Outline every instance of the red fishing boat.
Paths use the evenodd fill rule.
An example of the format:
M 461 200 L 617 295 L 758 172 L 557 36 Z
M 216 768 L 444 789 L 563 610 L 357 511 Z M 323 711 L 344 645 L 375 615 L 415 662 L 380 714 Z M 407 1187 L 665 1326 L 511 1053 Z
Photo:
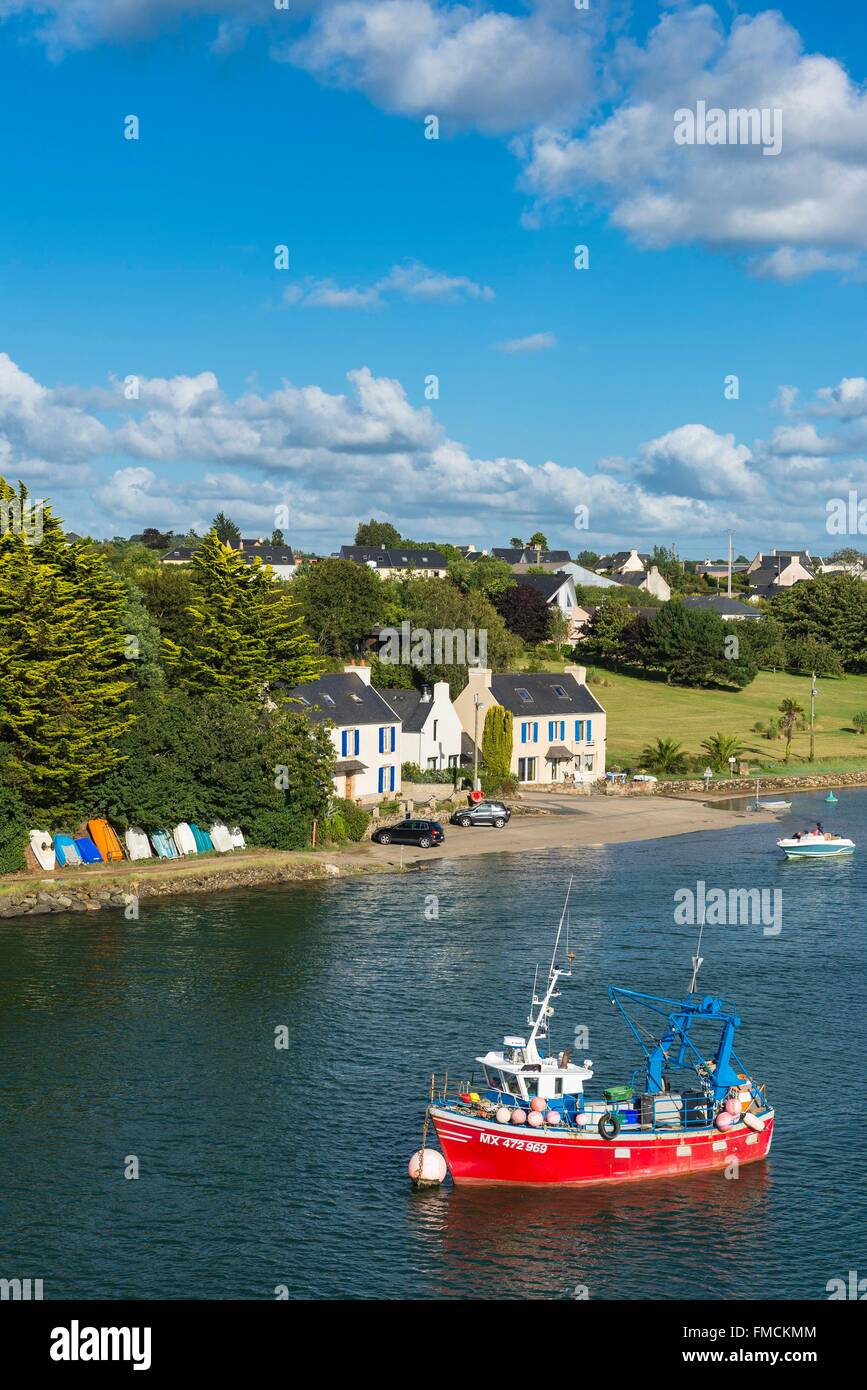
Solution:
M 570 1047 L 559 1053 L 546 1051 L 553 1000 L 560 997 L 559 982 L 572 974 L 556 964 L 568 899 L 567 894 L 544 991 L 533 989 L 527 1035 L 506 1035 L 502 1048 L 476 1058 L 484 1077 L 484 1087 L 433 1101 L 427 1110 L 454 1183 L 500 1183 L 530 1185 L 572 1185 L 666 1177 L 718 1169 L 767 1158 L 773 1134 L 774 1116 L 763 1086 L 755 1081 L 733 1048 L 740 1021 L 733 1005 L 715 996 L 695 991 L 701 956 L 695 955 L 689 994 L 677 1001 L 612 986 L 607 991 L 645 1055 L 628 1084 L 610 1087 L 594 1100 L 584 1089 L 594 1076 L 592 1060 L 574 1061 Z M 441 1158 L 423 1145 L 410 1163 L 410 1175 L 424 1183 L 444 1177 Z M 631 1018 L 633 1010 L 655 1022 L 656 1036 Z M 711 1051 L 702 1039 L 710 1030 L 716 1039 Z

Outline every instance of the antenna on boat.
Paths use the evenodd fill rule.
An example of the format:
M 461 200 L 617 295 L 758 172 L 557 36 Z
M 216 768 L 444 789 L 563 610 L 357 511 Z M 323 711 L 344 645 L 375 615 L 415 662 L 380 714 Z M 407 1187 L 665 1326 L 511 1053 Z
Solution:
M 701 942 L 705 920 L 705 908 L 703 902 L 702 907 L 699 934 L 696 950 L 696 954 L 691 958 L 692 962 L 693 972 L 689 989 L 690 994 L 695 993 L 697 978 L 703 959 L 700 955 Z
M 555 940 L 551 963 L 549 970 L 549 979 L 553 975 L 559 943 L 564 923 L 566 919 L 567 912 L 574 876 L 570 876 L 567 891 Z

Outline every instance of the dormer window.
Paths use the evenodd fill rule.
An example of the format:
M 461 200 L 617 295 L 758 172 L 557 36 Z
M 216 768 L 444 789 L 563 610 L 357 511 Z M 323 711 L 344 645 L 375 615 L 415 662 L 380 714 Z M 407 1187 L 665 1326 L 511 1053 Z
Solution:
M 332 696 L 326 692 L 322 692 L 322 698 L 324 703 L 332 707 L 335 707 L 335 702 Z
M 533 703 L 533 698 L 527 689 L 523 688 L 516 688 L 516 693 L 522 702 L 526 704 Z
M 560 685 L 553 685 L 552 689 L 557 698 L 565 700 L 569 698 L 567 693 L 564 687 Z

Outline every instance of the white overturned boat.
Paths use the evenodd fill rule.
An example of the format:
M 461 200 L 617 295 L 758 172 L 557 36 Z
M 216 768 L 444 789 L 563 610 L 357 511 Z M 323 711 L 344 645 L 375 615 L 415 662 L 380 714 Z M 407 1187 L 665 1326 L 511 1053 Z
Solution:
M 835 857 L 853 853 L 856 847 L 851 839 L 826 832 L 813 831 L 787 838 L 777 840 L 778 846 L 783 849 L 788 858 L 813 858 Z

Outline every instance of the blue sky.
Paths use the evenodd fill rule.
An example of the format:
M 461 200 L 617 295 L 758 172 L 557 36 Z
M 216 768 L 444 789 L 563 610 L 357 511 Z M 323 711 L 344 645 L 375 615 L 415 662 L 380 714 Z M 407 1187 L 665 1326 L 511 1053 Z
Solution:
M 813 6 L 594 4 L 583 14 L 565 0 L 456 7 L 425 0 L 329 0 L 276 13 L 272 0 L 70 0 L 63 6 L 0 0 L 0 354 L 0 473 L 50 497 L 71 527 L 98 535 L 127 534 L 148 525 L 203 526 L 222 506 L 250 533 L 271 532 L 277 506 L 288 506 L 293 544 L 327 552 L 350 538 L 360 516 L 387 516 L 406 534 L 491 545 L 543 528 L 552 542 L 575 548 L 675 542 L 684 555 L 720 554 L 730 527 L 739 551 L 802 543 L 825 553 L 841 542 L 825 532 L 825 501 L 855 488 L 867 496 L 864 265 L 867 236 L 867 101 L 863 92 L 864 12 Z M 784 148 L 775 158 L 755 147 L 675 148 L 671 113 L 702 98 L 709 104 L 781 108 Z M 573 268 L 574 245 L 590 246 L 590 269 Z M 424 115 L 440 117 L 440 139 L 424 139 Z M 274 269 L 275 245 L 289 246 L 289 270 Z M 126 115 L 139 116 L 140 139 L 124 140 Z M 575 531 L 575 506 L 589 506 L 589 530 Z M 139 377 L 139 400 L 125 400 L 121 383 Z M 727 374 L 739 376 L 739 399 L 724 398 Z M 439 399 L 424 398 L 428 375 L 439 377 Z

